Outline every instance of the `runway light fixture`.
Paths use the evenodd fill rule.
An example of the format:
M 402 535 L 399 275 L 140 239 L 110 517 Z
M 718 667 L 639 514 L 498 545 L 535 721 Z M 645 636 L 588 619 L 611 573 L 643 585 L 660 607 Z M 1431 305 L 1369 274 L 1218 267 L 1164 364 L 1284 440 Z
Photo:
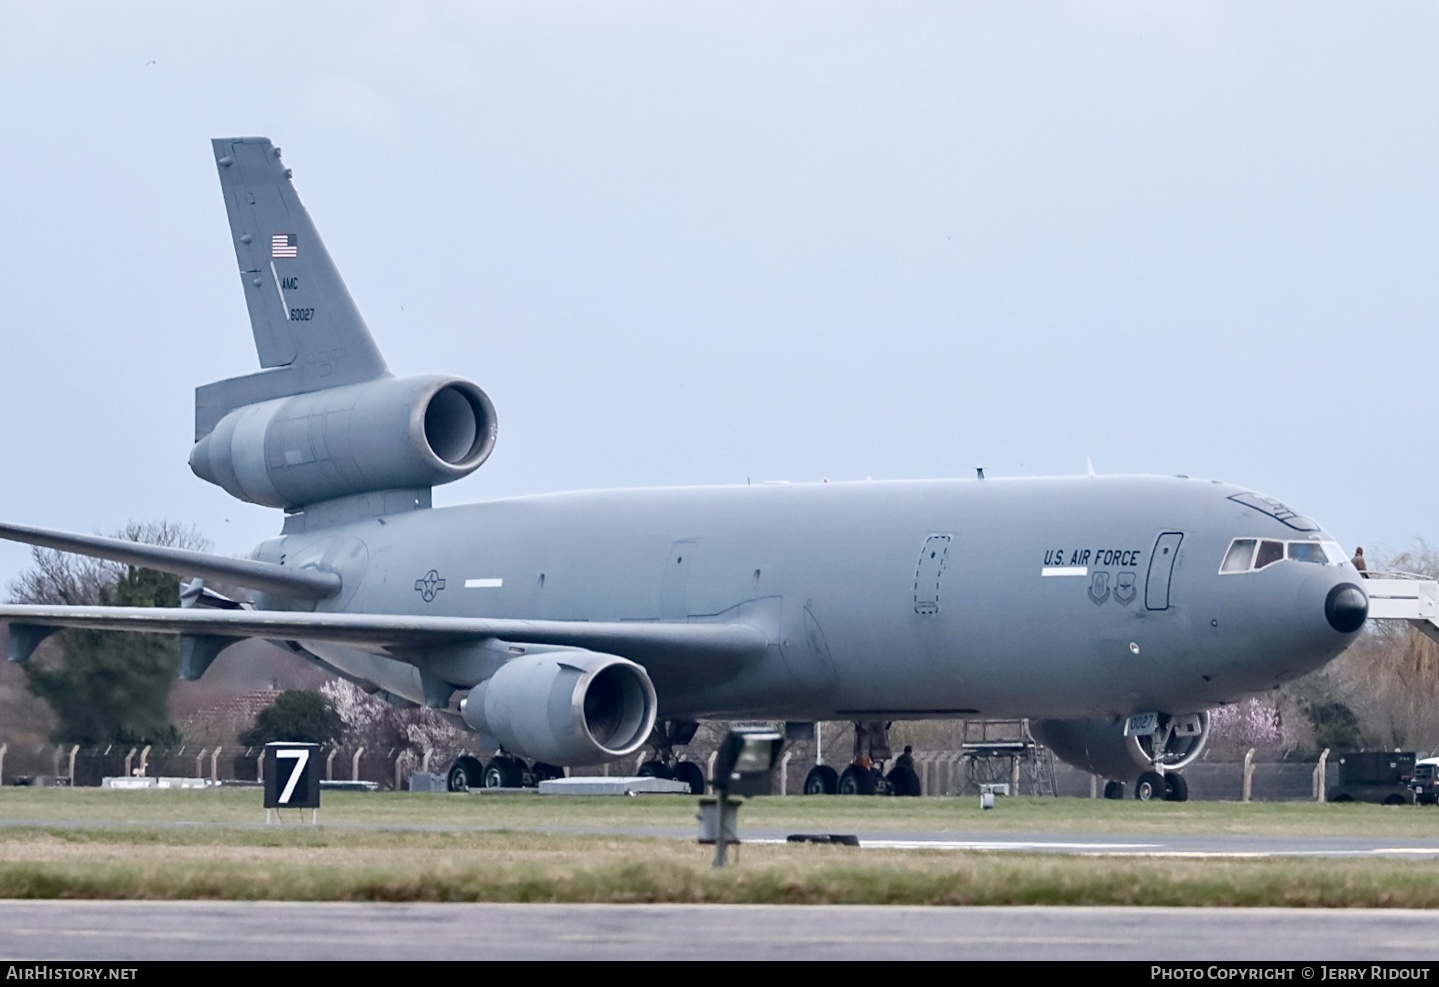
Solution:
M 716 847 L 714 868 L 725 867 L 728 844 L 740 844 L 737 832 L 737 815 L 740 803 L 730 802 L 730 794 L 747 795 L 768 794 L 771 788 L 771 776 L 784 744 L 784 736 L 781 731 L 766 727 L 734 728 L 726 736 L 717 753 L 712 784 L 717 794 L 716 798 L 701 798 L 698 818 L 700 825 L 699 840 L 701 844 L 714 843 Z

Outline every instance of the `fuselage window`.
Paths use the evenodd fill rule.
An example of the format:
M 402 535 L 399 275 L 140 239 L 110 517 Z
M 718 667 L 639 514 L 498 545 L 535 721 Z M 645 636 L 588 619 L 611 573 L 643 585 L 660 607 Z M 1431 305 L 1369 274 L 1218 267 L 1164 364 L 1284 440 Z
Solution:
M 1264 540 L 1260 544 L 1255 562 L 1254 569 L 1261 569 L 1284 558 L 1285 547 L 1283 542 Z
M 1249 570 L 1255 553 L 1256 539 L 1237 539 L 1232 544 L 1222 563 L 1221 573 L 1244 572 Z

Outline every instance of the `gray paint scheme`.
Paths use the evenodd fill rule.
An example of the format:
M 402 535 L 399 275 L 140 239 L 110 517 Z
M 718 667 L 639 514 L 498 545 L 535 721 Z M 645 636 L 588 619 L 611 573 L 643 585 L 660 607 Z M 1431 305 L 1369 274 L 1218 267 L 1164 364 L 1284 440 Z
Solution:
M 1235 536 L 1320 540 L 1323 530 L 1296 530 L 1292 514 L 1233 485 L 1176 477 L 1097 477 L 832 483 L 592 491 L 517 498 L 443 509 L 428 508 L 432 473 L 405 473 L 413 447 L 374 467 L 357 465 L 329 501 L 325 469 L 314 472 L 313 503 L 279 496 L 294 520 L 243 564 L 212 557 L 212 571 L 170 564 L 170 571 L 226 576 L 259 591 L 247 609 L 122 610 L 0 606 L 0 618 L 39 627 L 82 626 L 177 632 L 205 642 L 202 668 L 225 641 L 254 635 L 278 640 L 396 699 L 454 709 L 454 693 L 486 681 L 517 654 L 582 648 L 637 663 L 653 682 L 660 718 L 886 719 L 965 715 L 1119 719 L 1137 712 L 1192 713 L 1258 693 L 1323 665 L 1350 644 L 1357 630 L 1337 631 L 1326 608 L 1339 588 L 1360 583 L 1351 565 L 1284 561 L 1255 572 L 1219 575 L 1220 561 Z M 363 404 L 393 382 L 267 140 L 214 141 L 263 372 L 197 390 L 197 451 L 224 415 L 249 415 L 275 398 L 333 388 Z M 297 230 L 297 254 L 273 264 L 306 263 L 300 282 L 317 315 L 306 322 L 279 321 L 270 261 L 243 250 Z M 75 535 L 66 550 L 135 562 L 147 549 L 128 545 L 126 555 Z M 238 451 L 276 479 L 295 461 L 268 460 L 259 437 Z M 302 574 L 340 589 L 324 598 L 264 574 Z M 422 402 L 406 411 L 423 444 L 435 412 Z M 10 527 L 0 537 L 34 541 L 36 530 Z M 475 426 L 493 442 L 493 419 Z

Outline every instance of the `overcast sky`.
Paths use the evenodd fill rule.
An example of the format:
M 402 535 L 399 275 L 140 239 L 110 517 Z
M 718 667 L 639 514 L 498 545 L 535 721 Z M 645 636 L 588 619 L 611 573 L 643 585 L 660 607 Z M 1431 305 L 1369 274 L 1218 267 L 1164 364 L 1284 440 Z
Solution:
M 494 457 L 472 477 L 436 491 L 437 504 L 588 487 L 846 479 L 1083 473 L 1185 473 L 1256 487 L 1316 517 L 1347 546 L 1394 551 L 1439 534 L 1439 456 L 1431 447 L 1439 350 L 1439 7 L 1432 3 L 857 3 L 132 3 L 0 4 L 3 355 L 0 359 L 0 518 L 90 533 L 154 518 L 193 523 L 224 553 L 240 554 L 279 529 L 279 513 L 237 502 L 189 473 L 194 386 L 257 369 L 209 139 L 243 134 L 272 137 L 394 371 L 463 374 L 490 393 L 501 419 Z M 0 547 L 0 586 L 28 563 L 28 548 Z

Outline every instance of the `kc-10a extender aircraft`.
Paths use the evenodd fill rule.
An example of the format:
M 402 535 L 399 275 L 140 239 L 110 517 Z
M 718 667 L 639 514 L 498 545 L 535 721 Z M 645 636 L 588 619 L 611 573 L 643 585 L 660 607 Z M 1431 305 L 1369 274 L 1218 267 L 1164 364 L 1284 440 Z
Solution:
M 181 634 L 181 676 L 198 678 L 225 647 L 250 636 L 272 640 L 393 701 L 443 709 L 502 752 L 487 765 L 465 756 L 450 768 L 452 786 L 511 786 L 654 746 L 648 770 L 704 787 L 699 766 L 676 756 L 701 719 L 783 719 L 794 737 L 818 720 L 855 721 L 855 764 L 812 769 L 805 791 L 863 793 L 886 787 L 873 761 L 888 756 L 887 726 L 893 719 L 1030 717 L 1035 736 L 1064 760 L 1111 780 L 1105 794 L 1185 799 L 1182 769 L 1205 745 L 1211 708 L 1243 699 L 1322 666 L 1345 649 L 1365 622 L 1369 601 L 1347 556 L 1319 525 L 1268 496 L 1215 481 L 1155 476 L 840 482 L 571 492 L 432 509 L 431 487 L 471 474 L 496 443 L 496 409 L 478 385 L 452 375 L 392 376 L 268 139 L 241 138 L 212 141 L 262 371 L 197 388 L 192 471 L 243 501 L 284 509 L 284 529 L 245 560 L 11 525 L 0 526 L 4 538 L 188 576 L 181 609 L 5 605 L 13 660 L 26 661 L 43 639 L 63 626 Z M 203 581 L 251 589 L 251 599 L 229 600 Z

